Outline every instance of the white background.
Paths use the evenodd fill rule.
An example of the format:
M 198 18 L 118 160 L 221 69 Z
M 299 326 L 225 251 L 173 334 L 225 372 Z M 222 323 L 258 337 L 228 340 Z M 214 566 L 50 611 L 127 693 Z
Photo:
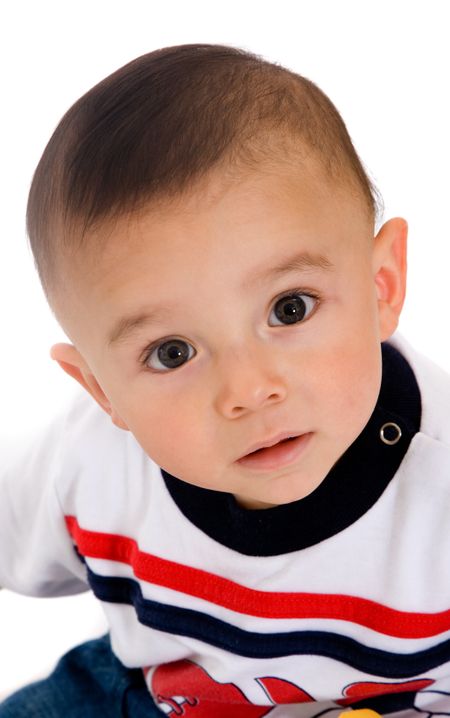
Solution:
M 1 197 L 0 287 L 2 361 L 1 381 L 0 450 L 5 454 L 48 418 L 77 391 L 77 386 L 49 357 L 49 348 L 54 342 L 67 340 L 46 306 L 26 241 L 24 226 L 26 198 L 32 174 L 51 133 L 68 107 L 98 81 L 133 58 L 160 47 L 193 42 L 237 45 L 284 65 L 316 82 L 330 97 L 343 116 L 357 150 L 381 192 L 385 203 L 385 219 L 402 215 L 409 222 L 409 258 L 408 291 L 399 329 L 412 344 L 450 371 L 450 342 L 448 336 L 450 237 L 449 225 L 450 103 L 450 4 L 445 0 L 301 0 L 201 2 L 193 0 L 168 2 L 99 0 L 55 1 L 5 0 L 0 11 L 1 41 L 1 158 L 0 165 Z M 61 599 L 32 599 L 0 593 L 0 695 L 47 671 L 63 650 L 105 630 L 99 610 L 90 595 Z

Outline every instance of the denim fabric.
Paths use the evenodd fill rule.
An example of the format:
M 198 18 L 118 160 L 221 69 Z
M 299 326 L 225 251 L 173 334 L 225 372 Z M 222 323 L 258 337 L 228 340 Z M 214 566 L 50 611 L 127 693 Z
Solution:
M 48 678 L 31 684 L 13 694 L 0 704 L 0 718 L 105 718 L 161 718 L 164 714 L 155 705 L 146 687 L 142 673 L 139 669 L 127 669 L 113 654 L 110 646 L 109 635 L 87 642 L 71 650 L 61 658 L 52 674 Z

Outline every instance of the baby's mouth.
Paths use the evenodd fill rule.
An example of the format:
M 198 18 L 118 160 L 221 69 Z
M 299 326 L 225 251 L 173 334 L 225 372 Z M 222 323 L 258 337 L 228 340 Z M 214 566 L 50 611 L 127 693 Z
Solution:
M 285 432 L 284 436 L 280 434 L 278 440 L 274 437 L 275 440 L 262 442 L 262 445 L 255 445 L 244 455 L 237 460 L 238 464 L 246 468 L 262 471 L 280 469 L 293 463 L 298 459 L 306 448 L 314 432 L 301 433 L 296 435 L 291 432 Z
M 283 439 L 275 444 L 269 447 L 263 447 L 259 449 L 254 450 L 253 452 L 249 452 L 248 456 L 263 453 L 261 452 L 266 452 L 280 445 L 294 440 L 299 437 L 289 437 L 285 439 Z
M 298 439 L 304 433 L 295 431 L 285 431 L 273 436 L 269 439 L 258 442 L 249 447 L 245 454 L 241 455 L 238 460 L 242 459 L 248 456 L 254 455 L 268 450 L 276 446 Z

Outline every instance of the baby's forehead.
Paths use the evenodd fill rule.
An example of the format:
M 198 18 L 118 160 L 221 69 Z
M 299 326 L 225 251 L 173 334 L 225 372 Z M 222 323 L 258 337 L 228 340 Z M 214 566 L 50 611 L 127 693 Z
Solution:
M 236 249 L 241 249 L 257 235 L 259 242 L 252 244 L 254 264 L 258 263 L 259 256 L 283 256 L 285 243 L 290 243 L 294 234 L 298 237 L 298 246 L 311 251 L 315 243 L 319 252 L 325 246 L 332 249 L 340 237 L 355 233 L 355 227 L 362 233 L 373 230 L 363 200 L 345 184 L 330 180 L 314 166 L 296 171 L 284 165 L 267 167 L 251 173 L 238 173 L 229 168 L 211 173 L 187 193 L 163 200 L 153 200 L 136 211 L 112 216 L 87 233 L 85 245 L 73 262 L 83 272 L 85 279 L 96 280 L 101 273 L 102 284 L 110 277 L 112 286 L 126 281 L 131 267 L 143 262 L 157 273 L 166 274 L 174 278 L 185 273 L 188 258 L 190 268 L 195 268 L 201 281 L 203 266 L 213 252 L 218 261 L 208 263 L 208 271 L 221 271 L 221 262 L 233 262 Z
M 184 191 L 172 196 L 154 196 L 148 201 L 141 204 L 135 212 L 132 207 L 129 212 L 115 213 L 114 208 L 110 216 L 100 223 L 100 232 L 106 237 L 114 238 L 118 228 L 120 233 L 133 231 L 138 233 L 143 222 L 161 225 L 171 223 L 175 220 L 180 222 L 201 223 L 200 215 L 228 201 L 236 205 L 241 212 L 255 200 L 269 201 L 293 198 L 299 211 L 320 201 L 323 206 L 330 203 L 352 202 L 354 206 L 353 210 L 369 217 L 366 206 L 356 185 L 345 178 L 331 177 L 321 159 L 310 155 L 302 160 L 301 164 L 282 160 L 265 161 L 254 168 L 232 167 L 229 163 L 217 167 Z M 293 208 L 279 202 L 276 209 L 282 213 Z
M 354 249 L 364 245 L 369 248 L 373 234 L 369 223 L 364 219 L 364 208 L 351 201 L 333 201 L 330 212 L 319 192 L 310 212 L 309 197 L 301 203 L 297 224 L 295 197 L 286 210 L 281 184 L 274 191 L 277 197 L 271 205 L 251 197 L 251 187 L 242 185 L 242 191 L 207 195 L 208 202 L 201 203 L 205 196 L 200 193 L 187 201 L 147 208 L 145 213 L 116 219 L 114 223 L 98 227 L 91 237 L 96 252 L 80 253 L 77 262 L 69 265 L 68 303 L 73 340 L 82 337 L 83 346 L 105 345 L 130 327 L 138 327 L 149 313 L 162 325 L 165 317 L 200 317 L 208 305 L 207 317 L 213 316 L 215 293 L 228 297 L 236 311 L 257 311 L 265 296 L 267 301 L 283 290 L 310 285 L 312 289 L 345 283 L 345 267 L 351 257 L 351 273 L 359 273 L 357 262 L 366 262 L 366 255 Z M 60 323 L 66 328 L 67 313 Z
M 146 264 L 153 276 L 167 276 L 173 280 L 187 271 L 187 266 L 196 273 L 200 282 L 204 267 L 220 276 L 224 263 L 234 263 L 238 250 L 243 249 L 247 243 L 252 246 L 252 255 L 247 266 L 257 266 L 260 258 L 271 257 L 276 261 L 289 253 L 294 234 L 298 237 L 297 246 L 314 254 L 333 248 L 346 231 L 346 226 L 359 225 L 365 234 L 370 225 L 366 220 L 363 203 L 355 201 L 347 191 L 333 187 L 326 191 L 318 185 L 297 197 L 295 189 L 288 194 L 285 186 L 279 181 L 271 186 L 269 181 L 261 182 L 255 177 L 251 184 L 244 183 L 211 182 L 190 195 L 164 204 L 152 204 L 137 215 L 118 218 L 110 228 L 100 226 L 96 237 L 91 238 L 94 251 L 86 265 L 92 268 L 93 276 L 101 272 L 103 282 L 112 273 L 111 282 L 121 281 L 121 268 L 126 282 L 127 268 Z M 343 211 L 345 195 L 347 199 L 347 212 Z M 260 241 L 251 244 L 256 235 Z M 345 245 L 339 249 L 345 252 Z

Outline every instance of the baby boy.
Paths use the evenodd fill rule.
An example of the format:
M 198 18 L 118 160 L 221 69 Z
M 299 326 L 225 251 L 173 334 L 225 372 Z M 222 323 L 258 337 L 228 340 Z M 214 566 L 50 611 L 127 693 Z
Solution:
M 0 705 L 0 718 L 34 716 L 185 716 L 192 718 L 315 717 L 362 709 L 397 718 L 450 715 L 450 556 L 448 510 L 450 495 L 450 377 L 396 333 L 405 296 L 407 224 L 401 217 L 388 220 L 375 232 L 381 205 L 336 108 L 315 84 L 281 66 L 238 48 L 205 44 L 168 47 L 137 58 L 92 88 L 65 114 L 44 151 L 31 186 L 27 216 L 32 252 L 49 305 L 71 342 L 53 345 L 50 356 L 86 390 L 2 473 L 0 489 L 0 585 L 39 597 L 92 590 L 103 604 L 111 634 L 71 651 L 47 681 L 25 688 Z

